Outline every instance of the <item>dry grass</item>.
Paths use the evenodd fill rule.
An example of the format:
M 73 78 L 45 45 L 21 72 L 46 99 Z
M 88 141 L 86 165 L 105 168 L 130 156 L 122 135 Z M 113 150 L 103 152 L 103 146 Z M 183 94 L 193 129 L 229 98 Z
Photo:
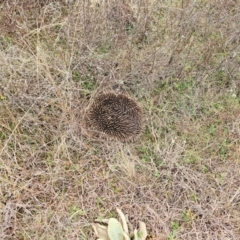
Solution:
M 90 224 L 96 216 L 116 216 L 115 208 L 119 207 L 128 215 L 134 229 L 140 219 L 145 221 L 149 231 L 156 239 L 181 240 L 193 239 L 204 240 L 240 240 L 240 190 L 239 186 L 240 164 L 240 68 L 240 37 L 239 33 L 240 11 L 240 1 L 226 1 L 160 1 L 154 0 L 144 1 L 132 0 L 128 5 L 122 1 L 44 1 L 1 1 L 0 53 L 0 238 L 4 240 L 11 239 L 25 240 L 30 239 L 94 239 Z M 91 138 L 83 123 L 87 108 L 96 94 L 119 86 L 144 106 L 146 121 L 146 128 L 141 139 L 133 143 L 124 143 Z

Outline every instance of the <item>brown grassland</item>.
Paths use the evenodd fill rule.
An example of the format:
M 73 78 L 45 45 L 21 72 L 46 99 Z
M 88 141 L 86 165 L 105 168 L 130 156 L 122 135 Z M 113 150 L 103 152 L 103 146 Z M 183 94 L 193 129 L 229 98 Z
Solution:
M 240 234 L 240 0 L 170 0 L 105 0 L 61 0 L 1 0 L 0 5 L 0 240 L 84 240 L 95 239 L 91 225 L 95 218 L 116 217 L 116 206 L 127 214 L 132 228 L 136 227 L 139 220 L 144 221 L 153 240 L 240 240 Z M 142 135 L 135 141 L 126 143 L 94 135 L 86 128 L 85 115 L 96 94 L 115 90 L 116 86 L 140 104 L 143 110 L 145 124 Z

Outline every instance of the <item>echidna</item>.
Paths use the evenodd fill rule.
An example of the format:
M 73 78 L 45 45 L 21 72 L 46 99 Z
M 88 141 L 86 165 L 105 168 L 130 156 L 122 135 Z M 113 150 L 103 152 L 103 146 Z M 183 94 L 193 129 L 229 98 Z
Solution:
M 116 138 L 120 140 L 126 140 L 133 139 L 141 133 L 143 121 L 142 120 L 142 110 L 134 100 L 123 94 L 115 94 L 111 92 L 109 93 L 103 94 L 97 97 L 96 98 L 91 106 L 87 115 L 90 126 L 93 129 L 104 133 L 111 137 Z

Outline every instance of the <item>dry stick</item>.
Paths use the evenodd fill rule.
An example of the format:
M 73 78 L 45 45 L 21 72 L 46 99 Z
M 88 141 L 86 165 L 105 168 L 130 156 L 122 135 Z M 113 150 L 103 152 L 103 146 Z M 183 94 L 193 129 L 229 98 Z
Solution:
M 122 221 L 123 228 L 124 232 L 127 232 L 125 233 L 129 234 L 128 229 L 128 228 L 125 215 L 124 216 L 123 212 L 118 208 L 116 209 Z
M 123 236 L 125 237 L 125 240 L 130 240 L 130 238 L 127 233 L 123 232 Z
M 234 202 L 233 201 L 240 192 L 240 186 L 234 195 L 230 200 L 230 203 Z

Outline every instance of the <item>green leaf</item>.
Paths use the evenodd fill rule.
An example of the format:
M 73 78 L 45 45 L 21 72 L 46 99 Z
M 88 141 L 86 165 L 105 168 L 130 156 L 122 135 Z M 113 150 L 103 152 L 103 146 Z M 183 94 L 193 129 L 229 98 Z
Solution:
M 108 224 L 108 235 L 111 240 L 123 240 L 124 238 L 123 234 L 123 230 L 122 226 L 118 220 L 114 218 L 110 218 Z

